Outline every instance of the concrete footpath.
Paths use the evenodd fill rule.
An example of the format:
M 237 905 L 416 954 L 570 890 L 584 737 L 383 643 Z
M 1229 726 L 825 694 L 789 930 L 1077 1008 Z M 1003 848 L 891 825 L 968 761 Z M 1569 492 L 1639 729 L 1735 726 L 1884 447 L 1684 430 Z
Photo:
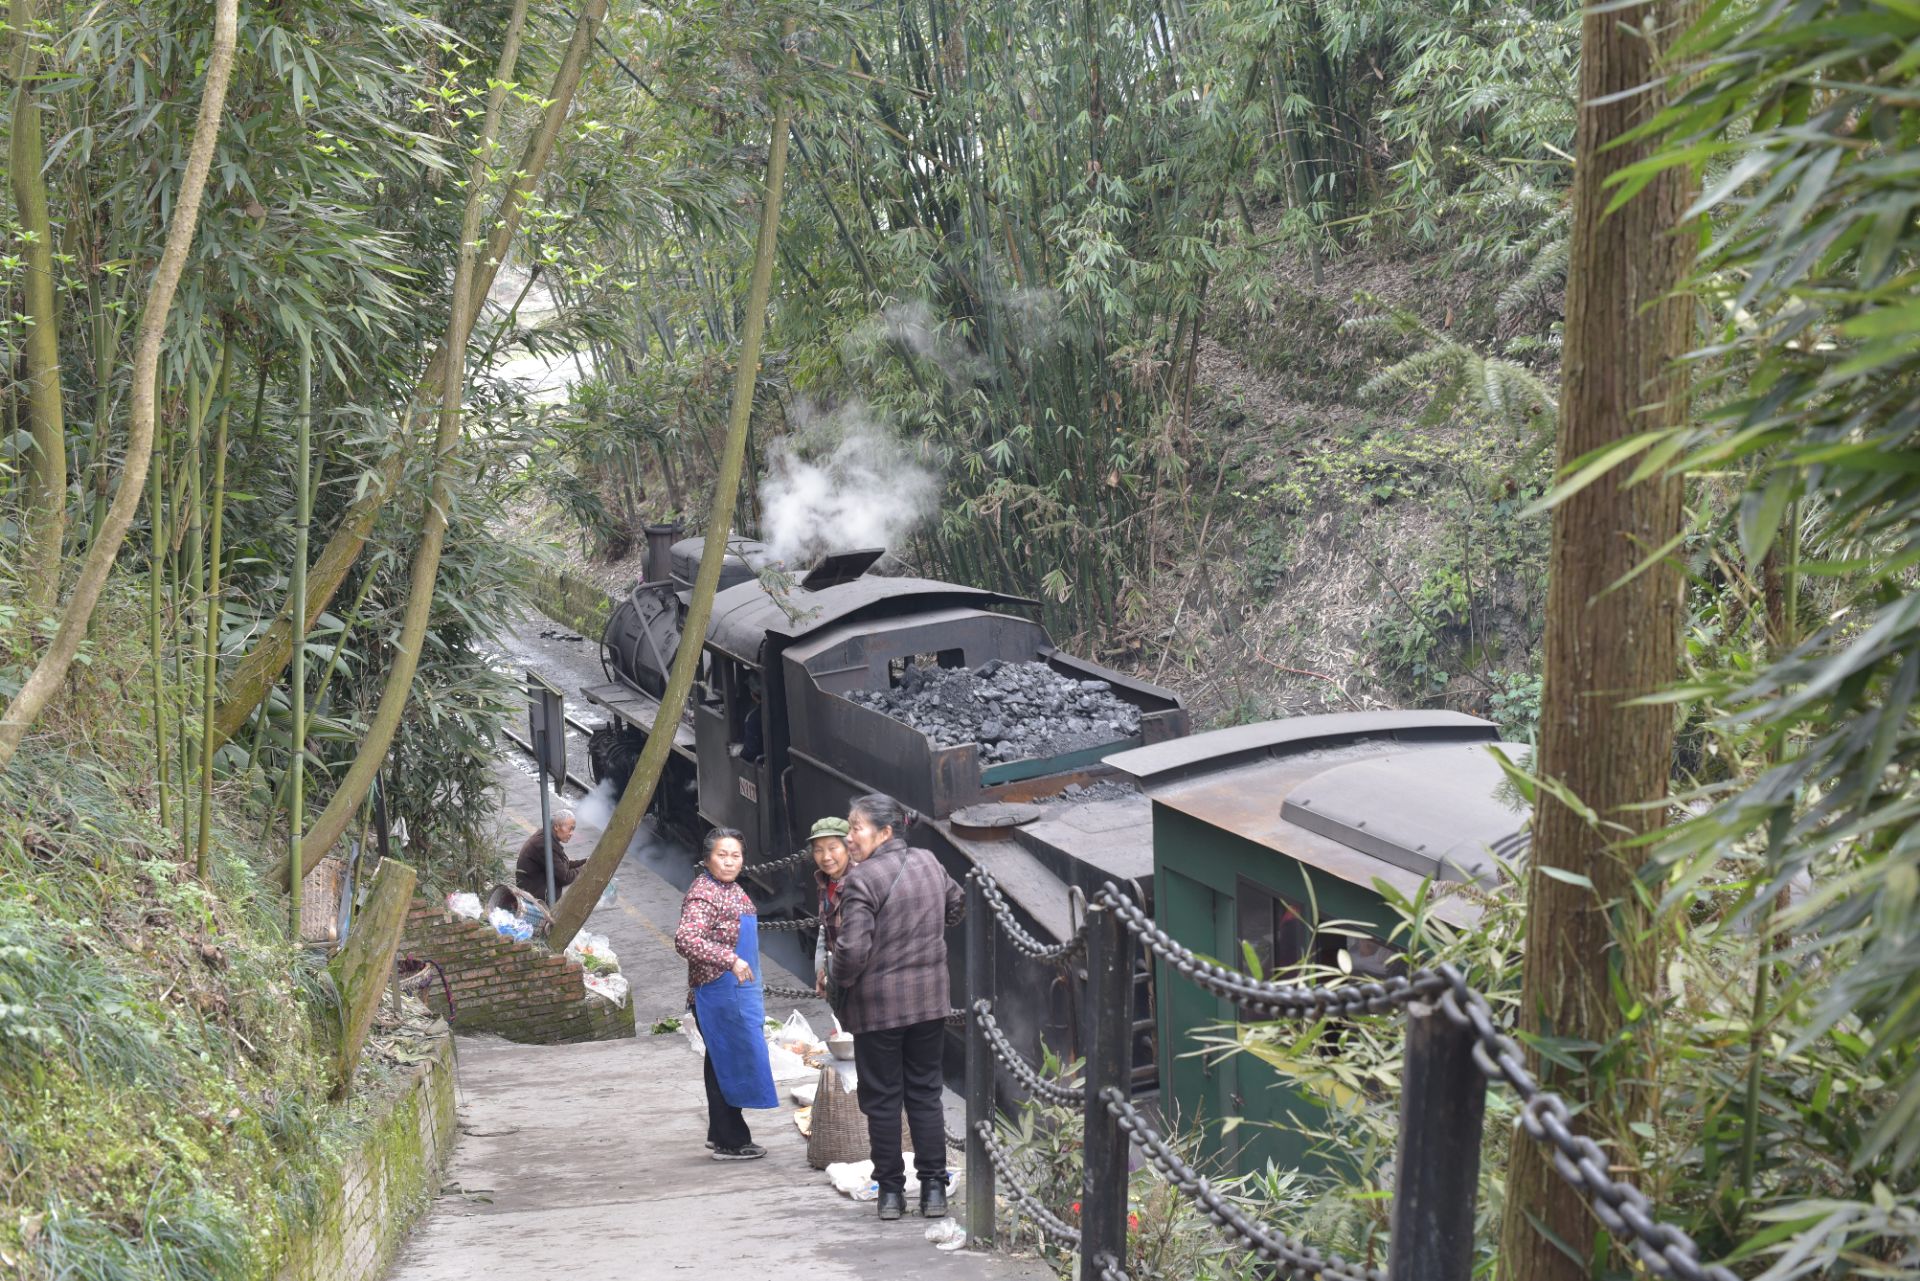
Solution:
M 397 1258 L 389 1281 L 464 1281 L 508 1276 L 518 1281 L 620 1281 L 702 1272 L 754 1281 L 874 1281 L 926 1277 L 990 1281 L 1040 1281 L 1053 1273 L 1037 1260 L 937 1250 L 924 1236 L 930 1222 L 914 1217 L 881 1224 L 871 1202 L 852 1202 L 809 1167 L 791 1109 L 747 1113 L 755 1138 L 770 1154 L 753 1162 L 715 1162 L 705 1150 L 705 1100 L 699 1060 L 682 1034 L 650 1035 L 652 1024 L 684 1010 L 686 970 L 670 943 L 681 895 L 692 874 L 692 851 L 660 841 L 644 841 L 624 859 L 613 887 L 585 928 L 607 935 L 631 984 L 638 1034 L 634 1040 L 558 1047 L 520 1046 L 490 1036 L 457 1038 L 458 1141 L 438 1199 Z M 565 631 L 538 617 L 507 638 L 503 664 L 538 668 L 568 693 L 568 712 L 593 724 L 601 717 L 574 693 L 584 681 L 600 682 L 594 637 L 575 642 L 539 634 Z M 503 880 L 511 851 L 538 825 L 539 793 L 528 761 L 509 755 L 497 764 L 506 799 L 500 819 Z M 769 999 L 768 1012 L 778 1019 L 797 1006 L 824 1029 L 824 1005 Z M 763 977 L 777 986 L 811 987 L 771 957 Z M 568 852 L 583 857 L 601 835 L 587 815 Z M 584 744 L 575 735 L 568 749 L 573 773 L 587 774 Z M 961 1132 L 956 1099 L 949 1097 L 949 1132 Z M 578 798 L 552 803 L 579 808 Z

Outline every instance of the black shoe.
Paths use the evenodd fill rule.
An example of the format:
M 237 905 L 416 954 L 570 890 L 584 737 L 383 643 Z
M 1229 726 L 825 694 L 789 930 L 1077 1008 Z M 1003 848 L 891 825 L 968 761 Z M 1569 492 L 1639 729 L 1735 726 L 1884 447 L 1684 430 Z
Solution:
M 947 1217 L 948 1211 L 947 1188 L 943 1183 L 923 1184 L 920 1196 L 920 1212 L 923 1217 L 935 1219 Z
M 899 1220 L 905 1212 L 905 1203 L 904 1192 L 883 1192 L 879 1194 L 878 1211 L 879 1218 L 884 1221 Z
M 719 1161 L 739 1161 L 759 1159 L 766 1155 L 766 1149 L 758 1144 L 750 1142 L 737 1148 L 715 1146 L 712 1152 L 712 1159 Z

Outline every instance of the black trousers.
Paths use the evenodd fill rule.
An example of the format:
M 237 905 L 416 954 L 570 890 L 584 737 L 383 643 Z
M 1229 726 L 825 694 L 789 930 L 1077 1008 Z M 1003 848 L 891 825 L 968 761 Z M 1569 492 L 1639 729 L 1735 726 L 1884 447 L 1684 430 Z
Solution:
M 867 1121 L 874 1178 L 881 1192 L 904 1192 L 905 1176 L 900 1127 L 903 1102 L 913 1143 L 916 1171 L 923 1187 L 936 1183 L 944 1186 L 947 1179 L 942 1059 L 945 1035 L 944 1020 L 936 1019 L 896 1028 L 855 1034 L 854 1043 L 859 1105 Z
M 718 1148 L 738 1149 L 751 1142 L 751 1133 L 741 1109 L 728 1103 L 721 1089 L 713 1066 L 711 1052 L 703 1054 L 703 1073 L 707 1101 L 708 1121 L 707 1141 Z M 698 1029 L 697 1017 L 690 1008 L 689 1013 Z

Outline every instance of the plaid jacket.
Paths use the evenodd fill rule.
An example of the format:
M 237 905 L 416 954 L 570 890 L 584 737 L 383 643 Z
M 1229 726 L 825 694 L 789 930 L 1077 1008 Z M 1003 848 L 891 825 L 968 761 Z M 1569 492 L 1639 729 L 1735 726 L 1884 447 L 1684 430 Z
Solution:
M 946 1017 L 951 1006 L 945 929 L 959 922 L 965 908 L 964 893 L 929 851 L 909 847 L 896 837 L 849 870 L 841 884 L 832 956 L 832 979 L 848 988 L 841 1024 L 850 1033 L 878 1031 Z
M 688 961 L 690 1001 L 693 990 L 729 971 L 737 958 L 734 948 L 738 945 L 742 917 L 757 911 L 744 888 L 738 882 L 722 883 L 703 870 L 697 875 L 685 895 L 674 940 L 675 950 Z

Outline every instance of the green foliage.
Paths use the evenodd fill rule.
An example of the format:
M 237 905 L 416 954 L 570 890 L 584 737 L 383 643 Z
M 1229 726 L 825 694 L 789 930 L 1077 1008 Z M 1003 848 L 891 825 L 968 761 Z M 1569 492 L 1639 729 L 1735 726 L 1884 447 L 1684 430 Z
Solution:
M 1599 1047 L 1537 1039 L 1533 1047 L 1549 1059 L 1586 1058 L 1598 1064 L 1602 1088 L 1645 1088 L 1653 1101 L 1653 1117 L 1621 1133 L 1599 1134 L 1616 1176 L 1628 1177 L 1659 1206 L 1661 1217 L 1693 1234 L 1709 1258 L 1761 1253 L 1765 1243 L 1747 1247 L 1748 1230 L 1736 1191 L 1747 1055 L 1733 1050 L 1757 1036 L 1769 1050 L 1760 1093 L 1767 1102 L 1761 1196 L 1782 1203 L 1766 1217 L 1786 1228 L 1816 1230 L 1800 1239 L 1813 1253 L 1807 1262 L 1780 1275 L 1803 1275 L 1847 1241 L 1852 1263 L 1825 1275 L 1877 1275 L 1920 1245 L 1920 1220 L 1885 1154 L 1867 1166 L 1856 1162 L 1862 1139 L 1896 1095 L 1875 1061 L 1874 1035 L 1859 1019 L 1849 1019 L 1795 1047 L 1792 1032 L 1769 1012 L 1756 1024 L 1748 1002 L 1748 980 L 1771 944 L 1749 927 L 1742 882 L 1718 879 L 1659 927 L 1668 941 L 1663 984 L 1658 992 L 1621 994 L 1635 1006 L 1618 1043 Z M 1384 1250 L 1392 1155 L 1398 1138 L 1402 1043 L 1396 1020 L 1359 1019 L 1303 1031 L 1299 1023 L 1243 1024 L 1221 1033 L 1216 1052 L 1254 1053 L 1282 1071 L 1281 1088 L 1309 1088 L 1319 1100 L 1338 1099 L 1316 1123 L 1280 1122 L 1311 1140 L 1330 1173 L 1304 1176 L 1298 1196 L 1348 1206 L 1346 1218 L 1322 1223 L 1317 1241 L 1358 1255 Z M 1379 884 L 1399 918 L 1389 937 L 1411 967 L 1451 962 L 1464 970 L 1504 1022 L 1518 999 L 1526 914 L 1519 881 L 1505 877 L 1493 892 L 1428 886 L 1410 900 Z M 1497 1084 L 1490 1088 L 1481 1155 L 1476 1269 L 1491 1268 L 1502 1207 L 1507 1144 L 1528 1141 L 1517 1126 L 1515 1099 Z M 1472 929 L 1449 926 L 1436 911 L 1441 895 L 1465 893 L 1480 914 Z M 1359 982 L 1338 968 L 1306 965 L 1274 977 L 1315 985 Z
M 1694 287 L 1718 322 L 1695 357 L 1708 377 L 1709 409 L 1683 431 L 1645 445 L 1634 475 L 1672 469 L 1738 488 L 1729 556 L 1751 581 L 1765 581 L 1770 552 L 1784 577 L 1785 622 L 1769 648 L 1715 647 L 1696 664 L 1693 681 L 1673 695 L 1717 718 L 1718 746 L 1738 783 L 1703 793 L 1704 812 L 1676 830 L 1659 853 L 1684 872 L 1671 894 L 1688 893 L 1735 860 L 1753 905 L 1770 904 L 1802 874 L 1814 881 L 1779 923 L 1797 941 L 1780 958 L 1790 985 L 1776 997 L 1783 1043 L 1763 1047 L 1762 1068 L 1853 1030 L 1859 1065 L 1897 1085 L 1897 1099 L 1864 1120 L 1858 1145 L 1836 1156 L 1862 1206 L 1842 1211 L 1810 1202 L 1769 1213 L 1833 1218 L 1795 1271 L 1834 1264 L 1861 1223 L 1889 1224 L 1892 1203 L 1864 1183 L 1867 1171 L 1883 1170 L 1892 1189 L 1908 1188 L 1920 1162 L 1920 1005 L 1912 997 L 1920 962 L 1916 766 L 1920 759 L 1920 607 L 1912 567 L 1920 557 L 1920 481 L 1913 469 L 1920 237 L 1911 213 L 1920 195 L 1920 112 L 1909 90 L 1920 17 L 1903 7 L 1805 1 L 1760 10 L 1714 5 L 1677 51 L 1679 99 L 1651 126 L 1666 150 L 1621 178 L 1623 200 L 1660 168 L 1712 161 L 1711 179 L 1697 206 L 1710 225 Z M 1763 1105 L 1760 1123 L 1796 1116 L 1793 1106 Z M 1816 590 L 1830 609 L 1807 609 Z
M 1145 1281 L 1251 1281 L 1262 1274 L 1256 1261 L 1235 1245 L 1221 1238 L 1208 1220 L 1196 1213 L 1186 1197 L 1150 1167 L 1134 1172 L 1129 1178 L 1127 1252 L 1123 1265 L 1129 1276 Z M 1085 1111 L 1036 1100 L 1023 1105 L 1016 1116 L 999 1118 L 1000 1141 L 1014 1155 L 1019 1183 L 1068 1224 L 1077 1224 L 1083 1185 L 1082 1156 Z M 1268 1170 L 1258 1177 L 1215 1177 L 1212 1186 L 1242 1211 L 1288 1226 L 1290 1231 L 1305 1220 L 1310 1207 L 1301 1182 L 1293 1173 Z M 1044 1235 L 1002 1191 L 1004 1234 L 1015 1245 L 1030 1245 L 1064 1276 L 1077 1275 L 1078 1260 Z M 1196 1135 L 1174 1135 L 1173 1146 L 1188 1163 L 1203 1165 Z M 1077 1074 L 1080 1064 L 1064 1065 L 1049 1052 L 1042 1066 L 1044 1075 Z
M 171 854 L 175 836 L 156 827 L 150 809 L 153 793 L 83 751 L 22 753 L 0 780 L 0 1187 L 0 1256 L 29 1278 L 201 1278 L 239 1281 L 272 1272 L 289 1231 L 307 1222 L 319 1203 L 314 1189 L 359 1121 L 359 1111 L 328 1106 L 323 1029 L 330 1018 L 329 998 L 282 935 L 278 895 L 263 891 L 240 850 L 251 839 L 220 822 L 215 834 L 215 887 L 201 886 Z

